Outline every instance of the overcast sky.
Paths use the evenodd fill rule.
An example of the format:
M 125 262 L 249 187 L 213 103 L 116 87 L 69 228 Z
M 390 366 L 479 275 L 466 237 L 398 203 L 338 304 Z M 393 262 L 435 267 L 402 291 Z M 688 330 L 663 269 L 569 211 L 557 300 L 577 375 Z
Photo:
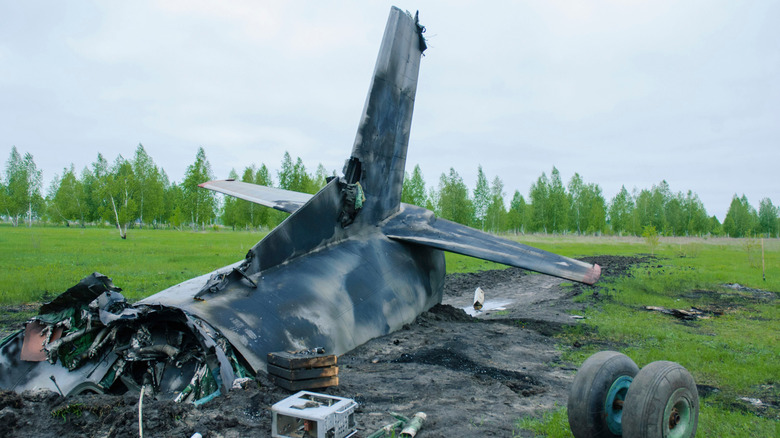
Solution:
M 575 172 L 601 186 L 608 201 L 621 189 L 647 189 L 665 179 L 673 192 L 692 190 L 700 196 L 708 212 L 723 220 L 733 195 L 744 193 L 755 208 L 765 196 L 780 204 L 780 1 L 525 1 L 519 2 L 421 1 L 277 2 L 263 1 L 0 1 L 0 156 L 3 168 L 12 148 L 32 153 L 46 184 L 72 162 L 79 172 L 101 153 L 112 163 L 119 154 L 131 159 L 139 142 L 172 179 L 178 182 L 202 145 L 217 178 L 226 178 L 230 170 L 264 162 L 275 174 L 285 151 L 302 159 L 312 173 L 319 162 L 338 173 L 351 150 L 390 5 L 419 12 L 430 47 L 422 61 L 406 170 L 419 163 L 429 186 L 437 183 L 441 173 L 453 167 L 473 190 L 479 163 L 490 181 L 497 175 L 503 180 L 508 200 L 516 189 L 526 196 L 533 181 L 556 166 L 566 184 Z

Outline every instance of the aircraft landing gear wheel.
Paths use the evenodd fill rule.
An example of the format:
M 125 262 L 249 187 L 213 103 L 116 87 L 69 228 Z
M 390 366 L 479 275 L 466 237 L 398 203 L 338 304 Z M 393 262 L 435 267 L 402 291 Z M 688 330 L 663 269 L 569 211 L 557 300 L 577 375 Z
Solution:
M 570 428 L 575 438 L 609 438 L 622 436 L 623 402 L 634 377 L 639 370 L 635 363 L 628 357 L 620 353 L 612 351 L 602 351 L 591 356 L 583 364 L 575 377 L 573 384 L 570 390 L 567 408 Z
M 645 366 L 636 376 L 627 393 L 623 421 L 624 435 L 628 437 L 645 438 L 686 438 L 695 436 L 698 421 L 699 403 L 695 382 L 689 372 L 677 363 L 665 361 L 658 361 Z

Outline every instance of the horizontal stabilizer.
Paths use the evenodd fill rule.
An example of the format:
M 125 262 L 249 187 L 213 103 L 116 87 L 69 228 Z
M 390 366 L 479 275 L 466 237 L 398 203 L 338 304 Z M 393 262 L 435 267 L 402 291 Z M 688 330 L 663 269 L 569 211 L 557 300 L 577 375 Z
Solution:
M 289 213 L 293 213 L 310 199 L 313 195 L 238 181 L 232 180 L 217 180 L 200 184 L 199 187 L 205 188 L 241 199 Z
M 426 246 L 534 271 L 587 284 L 594 284 L 600 276 L 601 267 L 566 257 L 561 256 L 473 229 L 447 220 L 435 218 L 429 211 L 402 203 L 403 211 L 387 222 L 383 229 L 386 236 L 392 239 Z

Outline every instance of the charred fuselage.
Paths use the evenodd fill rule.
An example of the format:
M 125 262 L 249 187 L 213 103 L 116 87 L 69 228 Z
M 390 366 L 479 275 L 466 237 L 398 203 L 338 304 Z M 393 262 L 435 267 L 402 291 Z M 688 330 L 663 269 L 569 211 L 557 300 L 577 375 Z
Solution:
M 84 279 L 86 286 L 65 292 L 71 307 L 49 309 L 28 323 L 27 330 L 5 340 L 0 347 L 0 388 L 19 390 L 45 387 L 66 395 L 82 392 L 121 392 L 149 386 L 151 393 L 199 403 L 227 390 L 237 381 L 266 371 L 267 353 L 323 347 L 329 354 L 342 354 L 373 338 L 390 333 L 441 301 L 445 268 L 443 251 L 450 251 L 590 284 L 598 280 L 600 268 L 436 218 L 430 210 L 400 203 L 420 60 L 425 47 L 422 26 L 409 14 L 392 7 L 354 145 L 341 177 L 334 177 L 315 196 L 228 180 L 206 182 L 201 186 L 292 214 L 249 250 L 243 260 L 160 292 L 130 306 L 100 276 Z

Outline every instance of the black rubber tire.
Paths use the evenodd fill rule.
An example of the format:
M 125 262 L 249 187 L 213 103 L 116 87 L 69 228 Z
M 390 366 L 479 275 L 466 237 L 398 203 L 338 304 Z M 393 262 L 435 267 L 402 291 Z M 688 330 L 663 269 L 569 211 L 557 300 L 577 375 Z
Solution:
M 602 351 L 591 356 L 583 364 L 575 377 L 573 384 L 570 390 L 567 407 L 569 424 L 575 438 L 609 438 L 621 436 L 620 425 L 620 415 L 615 416 L 606 405 L 607 399 L 613 391 L 613 384 L 622 383 L 622 388 L 619 392 L 621 400 L 627 391 L 628 385 L 639 370 L 635 363 L 628 357 L 620 353 L 612 351 Z M 610 430 L 610 421 L 613 428 L 618 430 Z
M 666 361 L 657 361 L 646 366 L 637 374 L 628 391 L 623 416 L 623 429 L 625 436 L 635 438 L 686 438 L 695 436 L 698 421 L 699 403 L 697 390 L 694 380 L 688 371 L 677 363 Z

